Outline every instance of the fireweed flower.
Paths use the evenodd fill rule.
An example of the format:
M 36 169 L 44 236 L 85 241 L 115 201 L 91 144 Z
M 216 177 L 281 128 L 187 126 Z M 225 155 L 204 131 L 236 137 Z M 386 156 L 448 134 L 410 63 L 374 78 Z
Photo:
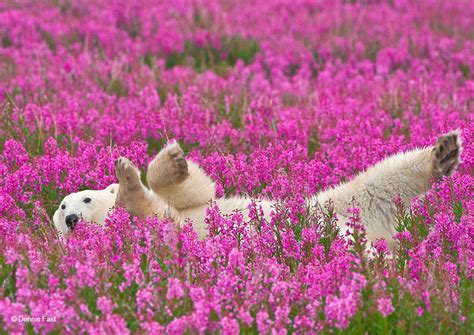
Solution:
M 166 295 L 167 299 L 179 299 L 183 297 L 184 295 L 184 291 L 180 282 L 180 281 L 174 278 L 169 278 L 168 281 L 168 290 Z
M 382 297 L 377 300 L 377 305 L 378 309 L 383 316 L 386 317 L 391 314 L 394 310 L 393 306 L 392 305 L 392 300 L 389 298 L 384 298 Z
M 374 244 L 373 242 L 373 246 L 378 253 L 381 254 L 385 254 L 389 252 L 388 248 L 387 243 L 384 239 L 379 239 L 381 240 L 377 240 Z
M 357 310 L 357 305 L 356 298 L 354 293 L 349 293 L 342 297 L 329 296 L 327 299 L 327 303 L 325 309 L 325 313 L 329 323 L 340 329 L 345 329 L 348 325 L 350 320 Z
M 226 317 L 223 317 L 220 323 L 222 328 L 221 327 L 221 332 L 224 334 L 232 335 L 235 334 L 239 334 L 239 325 L 236 319 L 230 319 Z
M 112 301 L 107 297 L 99 297 L 97 300 L 97 305 L 100 311 L 105 314 L 110 314 L 112 311 L 114 307 L 114 305 Z

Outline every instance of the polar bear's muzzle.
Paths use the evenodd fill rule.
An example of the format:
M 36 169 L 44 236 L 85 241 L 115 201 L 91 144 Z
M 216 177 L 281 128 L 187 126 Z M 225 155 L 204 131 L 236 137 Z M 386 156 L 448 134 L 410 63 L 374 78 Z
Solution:
M 79 220 L 79 219 L 78 215 L 74 214 L 70 214 L 65 217 L 65 221 L 66 225 L 70 231 L 73 231 Z

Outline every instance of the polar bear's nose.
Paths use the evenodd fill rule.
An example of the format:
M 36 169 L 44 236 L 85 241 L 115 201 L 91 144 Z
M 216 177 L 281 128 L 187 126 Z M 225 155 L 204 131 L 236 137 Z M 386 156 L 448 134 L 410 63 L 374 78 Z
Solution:
M 65 217 L 65 221 L 68 228 L 72 231 L 75 227 L 78 222 L 79 218 L 76 214 L 70 214 Z

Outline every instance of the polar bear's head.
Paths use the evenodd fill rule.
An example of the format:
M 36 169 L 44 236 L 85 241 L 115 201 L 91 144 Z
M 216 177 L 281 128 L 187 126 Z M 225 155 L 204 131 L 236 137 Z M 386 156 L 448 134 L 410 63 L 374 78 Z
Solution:
M 60 204 L 53 217 L 54 224 L 57 230 L 64 235 L 73 230 L 80 219 L 90 222 L 94 222 L 99 224 L 103 224 L 108 211 L 114 206 L 119 184 L 113 184 L 102 190 L 86 190 L 70 194 L 63 199 Z

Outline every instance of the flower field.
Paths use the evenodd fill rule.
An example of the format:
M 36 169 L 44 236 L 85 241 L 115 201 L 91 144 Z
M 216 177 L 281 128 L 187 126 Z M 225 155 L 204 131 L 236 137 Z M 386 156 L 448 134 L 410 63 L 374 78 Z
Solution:
M 474 3 L 470 1 L 316 1 L 306 0 L 228 1 L 222 0 L 134 1 L 68 0 L 22 1 L 7 0 L 0 3 L 0 334 L 145 334 L 305 334 L 309 333 L 392 334 L 474 334 L 474 147 Z M 190 225 L 177 229 L 172 222 L 132 217 L 122 207 L 111 211 L 104 227 L 82 221 L 69 236 L 60 239 L 50 219 L 64 195 L 86 189 L 102 189 L 115 182 L 114 163 L 119 156 L 127 156 L 143 170 L 169 139 L 178 140 L 189 159 L 198 163 L 216 182 L 218 196 L 247 195 L 280 200 L 279 209 L 270 222 L 263 220 L 258 207 L 251 208 L 251 222 L 244 222 L 240 213 L 223 217 L 215 207 L 208 209 L 209 238 L 200 241 Z M 397 249 L 390 253 L 384 240 L 374 242 L 372 255 L 368 255 L 363 231 L 354 231 L 354 244 L 337 235 L 336 217 L 305 208 L 303 198 L 352 177 L 390 154 L 433 144 L 437 136 L 460 128 L 464 146 L 458 171 L 434 184 L 429 193 L 398 213 Z M 249 237 L 249 225 L 257 233 Z M 351 222 L 359 220 L 356 209 Z

